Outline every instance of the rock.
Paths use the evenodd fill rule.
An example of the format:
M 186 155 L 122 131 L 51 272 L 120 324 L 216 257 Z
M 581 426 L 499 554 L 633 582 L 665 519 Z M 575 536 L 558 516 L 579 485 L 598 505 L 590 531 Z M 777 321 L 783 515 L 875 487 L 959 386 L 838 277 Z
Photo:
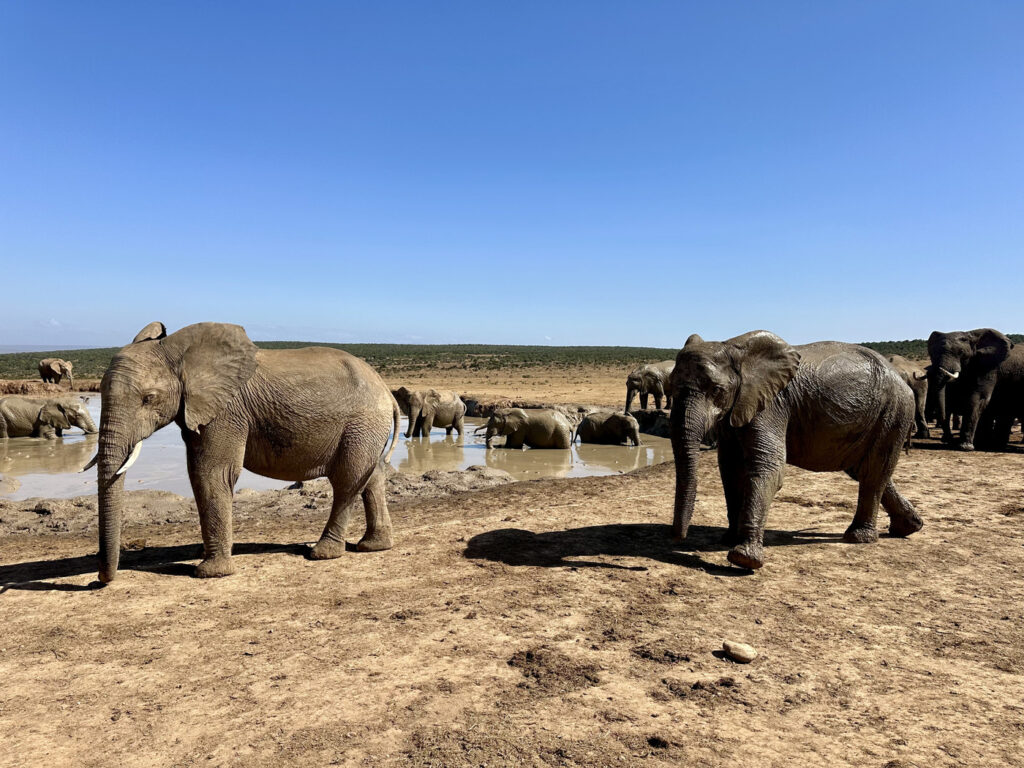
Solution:
M 735 641 L 726 640 L 723 644 L 723 649 L 726 655 L 733 660 L 739 663 L 748 663 L 754 660 L 758 655 L 756 650 L 750 645 Z

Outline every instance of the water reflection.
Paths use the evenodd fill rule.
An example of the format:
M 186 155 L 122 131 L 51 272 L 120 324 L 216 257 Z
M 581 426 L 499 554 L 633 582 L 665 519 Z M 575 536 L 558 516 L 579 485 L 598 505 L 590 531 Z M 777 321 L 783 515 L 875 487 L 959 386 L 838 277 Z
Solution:
M 472 434 L 476 427 L 484 425 L 487 420 L 466 418 L 466 434 L 446 436 L 444 429 L 434 429 L 428 437 L 405 439 L 400 433 L 392 463 L 403 473 L 420 474 L 432 470 L 459 470 L 474 465 L 485 465 L 507 471 L 517 479 L 595 475 L 623 472 L 673 459 L 668 439 L 643 435 L 644 445 L 638 448 L 600 445 L 578 445 L 566 450 L 510 450 L 500 447 L 487 450 L 484 444 L 485 436 Z M 57 440 L 18 438 L 0 441 L 0 497 L 22 499 L 34 496 L 65 497 L 95 493 L 95 472 L 78 473 L 97 450 L 97 435 L 79 435 L 76 430 Z M 185 451 L 178 428 L 172 424 L 145 440 L 139 459 L 126 476 L 126 488 L 164 490 L 191 497 L 191 487 L 186 468 Z M 284 488 L 287 483 L 243 471 L 236 488 Z M 99 423 L 101 397 L 93 394 L 86 406 L 95 421 Z
M 440 440 L 432 430 L 431 436 L 400 440 L 399 446 L 404 447 L 406 455 L 398 459 L 397 469 L 402 472 L 413 474 L 422 474 L 431 470 L 456 470 L 465 468 L 465 436 L 445 435 L 443 430 L 440 430 L 443 436 Z M 396 456 L 400 453 L 396 447 Z

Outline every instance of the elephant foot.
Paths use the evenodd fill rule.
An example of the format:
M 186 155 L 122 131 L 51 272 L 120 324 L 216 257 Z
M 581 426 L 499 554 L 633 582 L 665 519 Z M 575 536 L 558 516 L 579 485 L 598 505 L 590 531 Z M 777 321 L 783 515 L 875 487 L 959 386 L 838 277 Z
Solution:
M 760 544 L 756 544 L 751 542 L 746 542 L 736 546 L 728 553 L 727 557 L 730 563 L 745 569 L 752 570 L 760 569 L 763 565 L 763 548 Z
M 334 559 L 342 556 L 346 550 L 346 546 L 344 541 L 337 541 L 329 539 L 320 539 L 309 551 L 309 558 L 313 560 L 321 560 Z
M 931 435 L 929 430 L 925 429 L 918 429 L 915 434 L 915 439 L 930 439 Z
M 878 540 L 878 533 L 876 528 L 870 527 L 851 525 L 845 532 L 842 538 L 845 543 L 854 544 L 860 544 L 873 543 Z
M 368 533 L 357 543 L 357 551 L 368 552 L 381 551 L 390 549 L 394 546 L 390 530 L 385 532 L 376 532 L 372 535 Z
M 894 517 L 890 519 L 889 534 L 896 537 L 906 537 L 918 531 L 923 527 L 924 523 L 920 516 L 915 512 L 903 517 Z
M 195 575 L 198 578 L 217 578 L 231 575 L 235 573 L 235 568 L 231 557 L 218 557 L 205 559 L 196 566 Z
M 954 435 L 950 434 L 943 434 L 940 441 L 947 443 L 951 443 L 955 441 Z
M 973 444 L 969 442 L 963 442 L 958 444 L 957 449 L 961 451 L 968 452 L 972 452 L 976 449 Z

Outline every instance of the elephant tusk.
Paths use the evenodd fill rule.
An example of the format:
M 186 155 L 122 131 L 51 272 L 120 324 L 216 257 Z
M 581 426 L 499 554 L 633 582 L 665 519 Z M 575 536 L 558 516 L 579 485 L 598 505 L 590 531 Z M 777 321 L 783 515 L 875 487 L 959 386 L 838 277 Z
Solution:
M 99 456 L 99 451 L 97 454 L 93 456 L 91 460 L 79 471 L 84 472 L 92 468 L 97 464 Z
M 141 441 L 134 446 L 131 452 L 122 465 L 114 475 L 120 475 L 126 472 L 135 462 L 141 452 Z
M 950 372 L 945 369 L 940 367 L 939 370 L 946 375 L 952 380 L 958 379 L 959 372 Z
M 912 373 L 914 380 L 918 381 L 927 380 L 927 374 L 920 374 L 916 371 Z

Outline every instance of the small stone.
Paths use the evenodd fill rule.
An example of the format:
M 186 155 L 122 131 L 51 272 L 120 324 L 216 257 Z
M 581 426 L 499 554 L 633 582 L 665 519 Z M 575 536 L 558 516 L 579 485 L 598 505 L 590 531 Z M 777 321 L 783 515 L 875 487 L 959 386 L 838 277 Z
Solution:
M 754 660 L 757 656 L 757 651 L 750 645 L 734 641 L 727 640 L 723 644 L 723 649 L 726 655 L 733 660 L 740 663 L 748 663 Z

